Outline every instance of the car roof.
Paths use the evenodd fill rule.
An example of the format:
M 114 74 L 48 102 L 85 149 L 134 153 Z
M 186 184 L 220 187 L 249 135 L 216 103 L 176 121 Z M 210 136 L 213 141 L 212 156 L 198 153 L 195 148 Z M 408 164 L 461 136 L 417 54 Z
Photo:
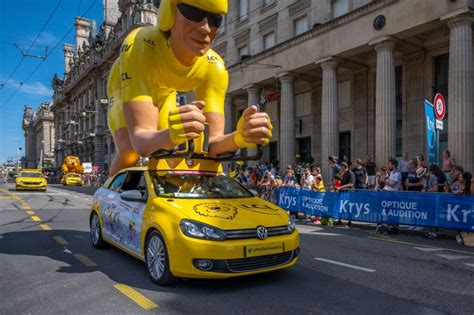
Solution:
M 40 173 L 43 172 L 39 169 L 23 169 L 19 172 L 33 172 Z

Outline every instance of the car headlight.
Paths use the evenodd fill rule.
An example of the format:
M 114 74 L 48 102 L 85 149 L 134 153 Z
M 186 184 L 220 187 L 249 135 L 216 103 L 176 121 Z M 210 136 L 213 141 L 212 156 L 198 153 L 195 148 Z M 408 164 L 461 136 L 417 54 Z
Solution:
M 223 241 L 226 237 L 225 232 L 217 228 L 199 222 L 183 219 L 180 223 L 181 230 L 186 236 L 194 238 L 202 239 L 219 241 Z
M 296 225 L 293 217 L 290 216 L 289 219 L 288 225 L 288 229 L 289 233 L 291 233 L 296 229 Z

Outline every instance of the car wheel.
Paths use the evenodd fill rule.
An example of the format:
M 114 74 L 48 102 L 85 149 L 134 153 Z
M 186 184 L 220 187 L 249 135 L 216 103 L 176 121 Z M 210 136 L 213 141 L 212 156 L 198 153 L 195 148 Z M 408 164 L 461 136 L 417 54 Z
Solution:
M 101 231 L 99 218 L 96 212 L 93 212 L 93 213 L 90 220 L 90 232 L 91 242 L 94 247 L 100 249 L 105 248 L 107 244 L 103 239 Z
M 145 258 L 147 266 L 147 270 L 150 277 L 153 282 L 159 285 L 166 285 L 175 281 L 176 279 L 171 273 L 170 271 L 168 255 L 166 246 L 161 235 L 158 231 L 153 231 L 148 237 L 146 242 L 145 251 Z

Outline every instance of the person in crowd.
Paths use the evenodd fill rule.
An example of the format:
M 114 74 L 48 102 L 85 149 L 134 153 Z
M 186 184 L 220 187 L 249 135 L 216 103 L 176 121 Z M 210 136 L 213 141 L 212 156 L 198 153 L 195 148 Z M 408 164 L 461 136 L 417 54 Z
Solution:
M 301 186 L 304 190 L 305 189 L 311 190 L 312 184 L 313 186 L 314 179 L 313 175 L 311 173 L 309 168 L 304 168 L 304 169 L 301 181 Z
M 451 173 L 455 165 L 455 161 L 454 157 L 452 157 L 450 152 L 449 150 L 445 150 L 444 152 L 443 150 L 443 171 L 449 184 L 450 183 L 452 182 L 452 178 Z
M 340 164 L 340 166 L 341 186 L 337 188 L 338 193 L 339 192 L 352 190 L 355 186 L 355 177 L 354 173 L 350 170 L 348 165 L 345 161 Z M 337 225 L 342 225 L 342 222 L 340 218 L 337 223 Z M 352 224 L 352 223 L 349 219 L 349 221 L 347 225 L 349 228 Z
M 427 165 L 423 154 L 418 154 L 416 157 L 418 163 L 418 167 L 420 168 L 423 167 L 427 168 Z
M 339 174 L 340 168 L 339 164 L 338 163 L 338 157 L 336 156 L 329 156 L 327 162 L 328 163 L 329 179 L 333 179 L 335 175 Z
M 469 195 L 471 194 L 472 174 L 469 172 L 462 172 L 457 176 L 457 180 L 459 183 L 458 189 L 453 191 L 452 192 L 457 195 Z
M 447 189 L 448 193 L 449 192 L 459 191 L 460 188 L 458 187 L 460 186 L 459 177 L 463 172 L 464 174 L 464 169 L 462 166 L 458 165 L 457 165 L 453 167 L 451 175 L 452 177 L 452 181 Z
M 247 186 L 250 190 L 251 189 L 255 190 L 257 185 L 257 177 L 256 173 L 254 169 L 250 167 L 248 170 L 248 181 Z
M 354 167 L 352 170 L 355 176 L 355 183 L 354 188 L 359 190 L 363 190 L 367 188 L 368 177 L 366 168 L 362 165 L 362 161 L 360 159 L 356 159 L 354 162 Z
M 235 178 L 238 181 L 243 185 L 247 186 L 248 182 L 248 179 L 244 172 L 242 168 L 238 168 L 237 170 L 237 174 Z
M 313 191 L 320 192 L 325 192 L 325 188 L 322 176 L 323 175 L 320 174 L 316 175 L 311 188 L 312 188 Z
M 282 187 L 295 187 L 296 185 L 296 178 L 292 169 L 291 166 L 287 166 L 285 175 L 283 181 Z
M 386 180 L 389 176 L 388 168 L 387 167 L 383 167 L 376 173 L 375 180 L 375 186 L 374 190 L 379 191 L 383 190 L 385 186 L 385 182 Z
M 438 190 L 438 184 L 436 176 L 430 173 L 427 168 L 423 167 L 422 167 L 417 170 L 417 176 L 420 180 L 423 186 L 423 187 L 422 191 L 427 192 L 437 192 Z
M 444 192 L 447 185 L 447 179 L 444 172 L 440 169 L 438 165 L 434 164 L 431 164 L 429 168 L 429 171 L 436 177 L 438 185 L 438 191 L 436 192 Z
M 341 180 L 341 176 L 340 178 L 339 174 L 335 174 L 331 181 L 331 190 L 334 192 L 338 192 L 338 190 L 341 186 L 342 185 Z
M 271 185 L 270 178 L 271 180 L 272 175 L 270 171 L 266 171 L 261 180 L 258 184 L 258 193 L 259 197 L 265 200 L 268 200 L 270 195 Z
M 417 176 L 418 162 L 416 159 L 413 159 L 409 161 L 408 168 L 409 172 L 408 173 L 407 178 L 405 181 L 405 186 L 407 191 L 422 191 L 423 187 L 423 185 L 421 181 Z
M 376 165 L 372 157 L 368 156 L 367 159 L 365 166 L 367 173 L 367 188 L 370 189 L 374 189 L 376 185 Z
M 408 169 L 409 160 L 408 157 L 408 153 L 404 152 L 406 153 L 403 153 L 402 158 L 400 162 L 400 169 L 402 177 L 402 186 L 403 190 L 406 190 L 405 184 L 408 174 L 409 170 Z
M 390 173 L 388 179 L 385 180 L 384 185 L 384 190 L 387 191 L 400 191 L 401 189 L 401 174 L 399 170 L 398 169 L 398 162 L 396 159 L 392 159 L 389 164 L 389 169 Z

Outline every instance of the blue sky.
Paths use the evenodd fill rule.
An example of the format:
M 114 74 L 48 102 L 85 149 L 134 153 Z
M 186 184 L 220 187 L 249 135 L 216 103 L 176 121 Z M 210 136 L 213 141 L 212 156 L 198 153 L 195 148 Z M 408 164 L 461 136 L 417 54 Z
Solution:
M 103 0 L 23 0 L 19 1 L 7 0 L 0 0 L 0 152 L 0 164 L 10 157 L 16 158 L 18 147 L 22 147 L 24 153 L 24 139 L 21 125 L 24 105 L 26 104 L 36 109 L 41 102 L 52 100 L 51 78 L 54 74 L 63 75 L 64 65 L 62 48 L 64 42 L 74 44 L 74 28 L 63 41 L 59 40 L 74 26 L 74 16 L 81 15 L 92 5 L 85 17 L 96 20 L 97 27 L 101 25 L 103 18 Z M 26 52 L 59 2 L 59 7 L 28 53 L 34 55 L 45 55 L 45 48 L 48 47 L 48 57 L 27 82 L 23 83 L 21 89 L 12 97 L 13 93 L 41 62 L 40 58 L 25 57 L 17 70 L 3 87 L 15 68 L 22 59 L 22 52 L 13 44 L 17 45 Z M 59 42 L 60 44 L 55 51 L 50 52 Z

